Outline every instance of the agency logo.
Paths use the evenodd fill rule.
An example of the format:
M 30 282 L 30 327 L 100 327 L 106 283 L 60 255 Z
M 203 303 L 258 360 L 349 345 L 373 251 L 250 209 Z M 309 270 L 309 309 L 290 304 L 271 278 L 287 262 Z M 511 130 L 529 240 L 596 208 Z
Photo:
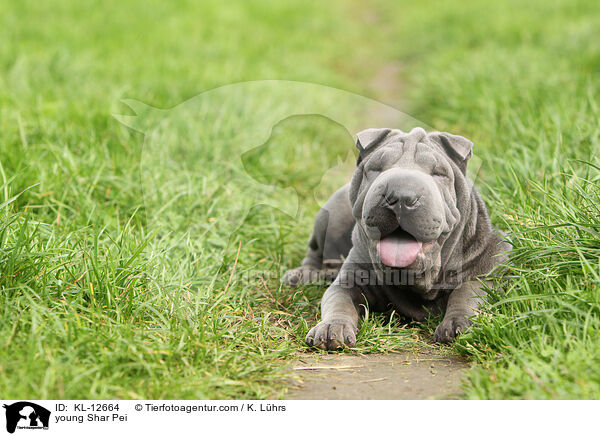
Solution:
M 2 405 L 6 410 L 6 428 L 9 433 L 14 433 L 16 429 L 25 429 L 29 430 L 42 429 L 48 429 L 51 412 L 43 407 L 31 402 L 22 401 L 7 405 Z

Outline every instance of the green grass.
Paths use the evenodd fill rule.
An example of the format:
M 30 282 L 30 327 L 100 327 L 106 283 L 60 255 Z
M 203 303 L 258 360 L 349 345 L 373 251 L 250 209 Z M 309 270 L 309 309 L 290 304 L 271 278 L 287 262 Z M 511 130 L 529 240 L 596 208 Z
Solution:
M 393 97 L 370 85 L 378 69 L 389 62 L 401 63 L 402 100 L 394 103 L 428 125 L 472 138 L 482 165 L 477 179 L 497 225 L 510 232 L 515 245 L 514 266 L 471 333 L 463 336 L 453 348 L 474 361 L 465 392 L 467 398 L 600 398 L 600 316 L 599 133 L 598 120 L 600 9 L 594 2 L 473 2 L 466 4 L 429 2 L 403 5 L 381 1 L 372 7 L 336 2 L 326 8 L 316 2 L 159 3 L 121 3 L 29 2 L 0 4 L 0 391 L 5 398 L 265 398 L 285 395 L 286 365 L 303 347 L 303 335 L 318 316 L 318 301 L 323 289 L 315 285 L 296 291 L 278 285 L 279 273 L 300 261 L 318 204 L 312 191 L 331 191 L 344 180 L 340 174 L 321 180 L 327 169 L 354 147 L 342 127 L 319 117 L 290 118 L 277 125 L 266 148 L 247 150 L 238 119 L 262 99 L 252 99 L 243 107 L 221 113 L 214 121 L 226 135 L 197 139 L 193 131 L 165 129 L 151 140 L 119 123 L 111 114 L 130 114 L 120 99 L 132 98 L 167 109 L 216 86 L 253 79 L 290 79 L 328 85 L 393 101 Z M 363 323 L 357 350 L 364 353 L 425 347 L 433 323 L 407 327 L 372 316 Z M 259 182 L 297 190 L 302 208 L 295 219 L 268 207 L 253 207 L 240 228 L 234 227 L 239 211 L 252 204 L 246 181 L 249 174 Z M 267 97 L 291 106 L 299 103 L 274 90 Z M 231 158 L 243 155 L 242 165 L 232 165 Z M 284 207 L 290 199 L 283 195 L 275 199 Z

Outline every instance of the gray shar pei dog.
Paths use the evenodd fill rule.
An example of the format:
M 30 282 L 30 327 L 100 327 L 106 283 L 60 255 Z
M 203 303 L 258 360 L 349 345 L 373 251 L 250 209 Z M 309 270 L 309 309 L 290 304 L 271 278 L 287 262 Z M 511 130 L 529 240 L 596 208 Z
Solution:
M 300 267 L 287 272 L 282 280 L 292 286 L 316 282 L 326 277 L 335 279 L 325 292 L 321 303 L 322 321 L 309 331 L 305 342 L 310 346 L 331 350 L 355 345 L 359 315 L 367 306 L 371 311 L 384 312 L 394 310 L 406 319 L 421 320 L 431 313 L 439 313 L 445 309 L 445 316 L 435 331 L 434 340 L 438 342 L 450 342 L 469 327 L 479 304 L 486 295 L 483 283 L 490 284 L 490 273 L 507 260 L 507 252 L 512 248 L 505 235 L 492 226 L 483 200 L 466 176 L 467 163 L 472 153 L 472 142 L 463 137 L 441 132 L 426 132 L 419 127 L 407 133 L 393 129 L 368 129 L 357 134 L 358 162 L 351 183 L 338 190 L 318 213 L 306 256 Z

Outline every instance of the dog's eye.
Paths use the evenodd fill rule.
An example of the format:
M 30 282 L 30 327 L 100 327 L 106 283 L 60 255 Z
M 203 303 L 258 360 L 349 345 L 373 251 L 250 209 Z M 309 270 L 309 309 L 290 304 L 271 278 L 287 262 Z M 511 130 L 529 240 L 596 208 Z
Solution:
M 381 172 L 381 168 L 375 165 L 369 165 L 364 168 L 364 170 L 365 174 L 368 179 L 372 179 L 377 177 L 377 175 Z
M 443 167 L 437 167 L 433 169 L 432 174 L 433 176 L 437 177 L 448 178 L 448 174 L 445 168 Z

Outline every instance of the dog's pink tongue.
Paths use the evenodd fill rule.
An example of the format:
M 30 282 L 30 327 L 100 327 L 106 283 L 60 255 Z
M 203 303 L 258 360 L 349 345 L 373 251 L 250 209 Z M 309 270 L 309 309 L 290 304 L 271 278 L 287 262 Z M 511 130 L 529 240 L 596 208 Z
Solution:
M 412 236 L 407 233 L 400 235 L 392 234 L 380 240 L 377 245 L 377 250 L 382 263 L 388 266 L 400 268 L 406 267 L 414 262 L 422 246 L 422 242 L 415 240 Z

